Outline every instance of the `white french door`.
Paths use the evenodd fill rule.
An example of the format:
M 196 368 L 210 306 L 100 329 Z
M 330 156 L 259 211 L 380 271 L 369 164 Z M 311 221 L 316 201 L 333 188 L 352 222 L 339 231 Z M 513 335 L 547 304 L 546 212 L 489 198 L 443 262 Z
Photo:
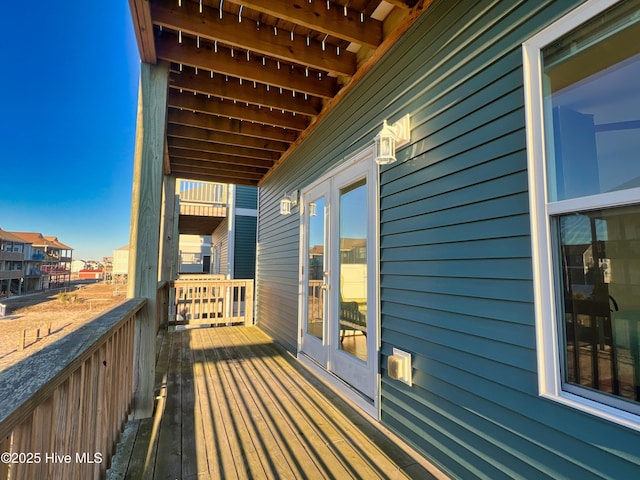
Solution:
M 326 176 L 302 192 L 301 238 L 303 247 L 301 251 L 301 292 L 302 296 L 300 350 L 322 368 L 370 399 L 376 399 L 378 379 L 378 345 L 376 264 L 377 180 L 375 164 L 369 154 L 357 159 L 348 166 Z
M 303 284 L 303 305 L 301 349 L 318 363 L 323 366 L 327 364 L 328 356 L 327 342 L 328 332 L 327 323 L 328 313 L 329 269 L 328 254 L 329 232 L 328 226 L 329 212 L 329 183 L 322 183 L 303 193 L 303 237 L 305 242 L 302 268 Z

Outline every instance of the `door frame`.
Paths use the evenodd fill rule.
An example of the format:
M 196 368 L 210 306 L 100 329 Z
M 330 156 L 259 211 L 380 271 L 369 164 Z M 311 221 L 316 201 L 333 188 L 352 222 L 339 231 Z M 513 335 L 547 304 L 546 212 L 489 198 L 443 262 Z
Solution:
M 327 172 L 301 190 L 300 204 L 304 205 L 308 192 L 359 163 L 366 163 L 367 185 L 371 192 L 371 202 L 368 206 L 370 240 L 372 244 L 367 247 L 373 257 L 371 270 L 368 275 L 367 289 L 374 297 L 367 300 L 374 311 L 368 319 L 370 323 L 368 334 L 376 336 L 370 344 L 376 347 L 368 353 L 371 364 L 371 380 L 374 384 L 374 390 L 372 398 L 368 398 L 336 375 L 306 355 L 302 350 L 302 339 L 304 324 L 305 304 L 305 285 L 302 266 L 306 264 L 305 254 L 306 250 L 305 212 L 301 210 L 300 221 L 299 279 L 299 300 L 297 347 L 297 358 L 347 401 L 377 420 L 380 416 L 380 367 L 379 363 L 380 343 L 380 298 L 379 275 L 379 173 L 375 158 L 374 147 L 371 145 L 352 155 L 346 162 Z M 329 192 L 330 201 L 334 201 L 335 194 L 333 186 Z M 334 320 L 329 315 L 328 322 Z M 329 225 L 335 222 L 330 218 Z M 331 236 L 337 232 L 330 231 Z M 330 266 L 333 261 L 329 258 Z

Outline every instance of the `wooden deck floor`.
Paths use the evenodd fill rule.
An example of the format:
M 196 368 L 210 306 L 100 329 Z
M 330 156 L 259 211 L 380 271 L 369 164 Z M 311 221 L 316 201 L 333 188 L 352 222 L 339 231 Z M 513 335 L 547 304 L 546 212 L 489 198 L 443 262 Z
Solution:
M 225 327 L 219 328 L 195 329 L 165 334 L 158 360 L 158 398 L 155 418 L 128 423 L 108 478 L 201 479 L 259 479 L 266 478 L 315 479 L 436 478 L 437 472 L 417 455 L 393 442 L 367 419 L 343 402 L 256 327 Z

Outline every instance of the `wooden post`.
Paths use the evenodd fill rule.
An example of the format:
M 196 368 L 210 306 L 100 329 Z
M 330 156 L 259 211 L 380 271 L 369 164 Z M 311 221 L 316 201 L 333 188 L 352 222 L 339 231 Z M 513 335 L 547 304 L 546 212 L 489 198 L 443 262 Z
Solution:
M 163 183 L 163 188 L 162 235 L 162 248 L 160 260 L 161 269 L 160 274 L 159 281 L 170 281 L 174 280 L 172 267 L 173 263 L 174 243 L 179 242 L 174 227 L 178 220 L 175 208 L 176 196 L 176 180 L 175 176 L 164 176 Z
M 136 315 L 134 339 L 133 402 L 133 418 L 144 418 L 152 416 L 154 403 L 155 349 L 155 333 L 158 283 L 161 206 L 161 195 L 167 111 L 167 101 L 169 65 L 165 61 L 155 65 L 141 64 L 132 200 L 131 231 L 130 236 L 128 298 L 147 298 L 146 306 Z
M 178 224 L 178 216 L 175 209 L 176 197 L 176 180 L 175 176 L 164 176 L 163 181 L 163 194 L 161 232 L 162 239 L 160 257 L 160 270 L 159 281 L 170 281 L 174 280 L 172 267 L 174 262 L 174 244 L 178 244 L 178 235 L 174 227 Z M 168 297 L 169 287 L 162 290 L 166 298 L 162 298 L 162 304 L 165 308 L 161 311 L 162 318 L 160 318 L 158 327 L 165 327 L 168 321 L 168 315 L 167 311 L 169 299 Z

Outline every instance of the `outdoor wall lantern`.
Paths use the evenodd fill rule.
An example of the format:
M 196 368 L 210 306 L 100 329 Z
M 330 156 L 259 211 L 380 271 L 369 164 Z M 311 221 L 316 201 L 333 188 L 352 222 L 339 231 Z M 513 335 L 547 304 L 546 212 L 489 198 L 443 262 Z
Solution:
M 309 205 L 309 216 L 312 217 L 316 216 L 317 215 L 316 210 L 316 203 L 314 202 L 310 202 Z
M 392 163 L 396 161 L 396 147 L 402 146 L 409 142 L 410 138 L 410 115 L 407 114 L 392 125 L 388 124 L 385 118 L 382 129 L 375 138 L 376 158 L 376 162 L 381 165 Z
M 286 191 L 280 202 L 280 215 L 290 215 L 292 206 L 296 206 L 298 203 L 298 191 L 295 191 L 291 194 L 287 194 Z

